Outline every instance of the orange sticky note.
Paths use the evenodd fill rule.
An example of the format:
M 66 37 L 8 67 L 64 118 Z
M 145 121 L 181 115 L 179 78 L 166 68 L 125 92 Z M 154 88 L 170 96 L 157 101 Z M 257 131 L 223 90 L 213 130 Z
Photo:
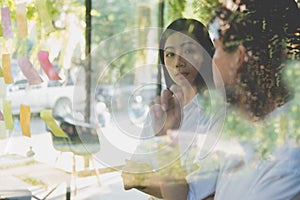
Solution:
M 46 109 L 47 110 L 42 110 L 40 114 L 40 116 L 44 121 L 50 129 L 52 132 L 56 137 L 60 137 L 67 138 L 68 136 L 66 134 L 60 127 L 56 122 L 52 115 L 52 110 Z
M 41 51 L 39 52 L 38 53 L 38 59 L 43 70 L 46 74 L 50 81 L 51 80 L 61 80 L 61 79 L 58 75 L 54 67 L 50 61 L 49 60 L 49 52 L 45 51 Z
M 22 4 L 17 4 L 16 11 L 17 26 L 18 34 L 20 37 L 25 38 L 28 34 L 27 20 L 26 15 L 26 3 L 20 3 Z
M 15 129 L 14 128 L 14 125 L 12 116 L 11 107 L 11 101 L 3 100 L 3 112 L 4 118 L 6 129 L 11 130 Z
M 5 8 L 1 8 L 1 12 L 2 26 L 3 37 L 6 38 L 12 38 L 13 36 L 12 29 L 12 25 L 10 11 L 9 7 L 3 7 Z
M 43 81 L 40 77 L 36 70 L 34 69 L 32 64 L 27 56 L 23 56 L 18 59 L 18 63 L 20 67 L 22 72 L 27 79 L 30 85 L 31 84 L 38 84 L 43 82 Z
M 30 129 L 30 115 L 31 117 L 30 111 L 30 107 L 22 104 L 20 106 L 20 120 L 21 128 L 23 135 L 29 137 L 31 136 Z
M 6 84 L 10 84 L 14 82 L 11 71 L 10 60 L 10 54 L 2 54 L 2 68 L 3 72 L 4 80 Z

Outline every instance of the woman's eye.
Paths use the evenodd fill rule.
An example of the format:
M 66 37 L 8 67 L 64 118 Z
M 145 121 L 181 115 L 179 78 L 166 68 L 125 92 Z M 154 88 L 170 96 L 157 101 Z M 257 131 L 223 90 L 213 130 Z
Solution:
M 193 49 L 187 49 L 183 52 L 186 54 L 191 54 L 195 52 Z
M 165 55 L 167 57 L 173 57 L 175 54 L 172 52 L 166 52 Z

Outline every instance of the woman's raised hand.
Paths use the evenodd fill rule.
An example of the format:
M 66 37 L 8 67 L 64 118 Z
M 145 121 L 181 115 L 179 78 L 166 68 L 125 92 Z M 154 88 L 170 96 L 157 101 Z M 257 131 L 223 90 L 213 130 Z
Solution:
M 169 129 L 170 129 L 174 130 L 179 128 L 181 124 L 183 116 L 182 108 L 183 106 L 182 101 L 183 103 L 183 95 L 182 91 L 180 87 L 176 85 L 172 85 L 169 90 L 163 90 L 161 94 L 161 96 L 156 96 L 154 100 L 150 104 L 150 114 L 152 126 L 154 131 L 155 135 L 165 135 Z

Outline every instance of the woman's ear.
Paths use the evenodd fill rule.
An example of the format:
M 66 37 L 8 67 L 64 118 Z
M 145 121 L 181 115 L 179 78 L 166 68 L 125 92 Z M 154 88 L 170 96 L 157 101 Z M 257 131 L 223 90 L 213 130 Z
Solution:
M 241 67 L 243 63 L 248 61 L 248 58 L 246 53 L 246 49 L 243 45 L 239 45 L 238 50 L 239 55 L 238 64 L 238 68 L 239 68 Z

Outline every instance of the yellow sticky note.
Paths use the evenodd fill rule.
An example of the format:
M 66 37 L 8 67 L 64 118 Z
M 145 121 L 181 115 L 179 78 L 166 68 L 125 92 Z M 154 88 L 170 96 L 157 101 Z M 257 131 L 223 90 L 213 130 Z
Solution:
M 40 114 L 40 116 L 45 122 L 52 132 L 56 137 L 60 137 L 67 138 L 68 136 L 66 134 L 60 127 L 56 122 L 52 115 L 52 110 L 46 109 L 47 110 L 42 110 Z
M 10 60 L 10 54 L 2 54 L 2 68 L 3 72 L 4 80 L 6 84 L 10 84 L 14 82 L 13 79 L 11 71 Z
M 14 126 L 13 119 L 11 109 L 11 101 L 5 100 L 3 100 L 3 112 L 4 118 L 6 129 L 11 130 L 15 129 L 14 128 Z
M 21 129 L 24 136 L 31 137 L 30 128 L 30 118 L 31 114 L 30 113 L 30 107 L 22 104 L 20 106 L 20 119 Z
M 17 26 L 18 34 L 20 37 L 24 38 L 28 35 L 28 31 L 26 15 L 26 3 L 20 3 L 22 4 L 17 4 L 16 11 Z
M 52 20 L 51 19 L 46 5 L 46 1 L 44 0 L 36 0 L 36 5 L 38 12 L 40 20 L 44 28 L 48 33 L 54 31 L 54 28 L 52 24 Z

